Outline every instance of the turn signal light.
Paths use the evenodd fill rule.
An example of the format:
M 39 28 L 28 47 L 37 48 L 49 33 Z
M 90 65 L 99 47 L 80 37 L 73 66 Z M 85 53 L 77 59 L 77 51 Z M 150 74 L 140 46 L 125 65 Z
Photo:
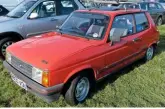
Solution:
M 44 72 L 42 76 L 42 85 L 46 87 L 49 87 L 49 78 L 48 73 L 46 73 Z

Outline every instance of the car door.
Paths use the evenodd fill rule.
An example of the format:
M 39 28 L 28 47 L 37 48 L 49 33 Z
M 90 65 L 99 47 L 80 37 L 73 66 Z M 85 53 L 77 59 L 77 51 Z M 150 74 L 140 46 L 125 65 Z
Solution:
M 105 75 L 109 74 L 109 73 L 117 70 L 123 67 L 127 64 L 131 63 L 134 59 L 133 57 L 135 54 L 137 50 L 135 46 L 137 46 L 134 42 L 135 36 L 137 36 L 133 34 L 135 34 L 135 24 L 134 19 L 132 14 L 126 14 L 128 15 L 124 15 L 116 16 L 113 22 L 112 27 L 110 33 L 109 40 L 111 40 L 110 37 L 114 37 L 116 36 L 114 32 L 122 34 L 121 35 L 121 40 L 118 42 L 114 42 L 113 45 L 111 41 L 110 41 L 106 44 L 105 49 L 106 50 L 105 59 L 106 67 L 102 70 L 104 70 L 102 76 Z
M 58 25 L 57 23 L 58 26 L 62 24 L 65 20 L 69 14 L 70 14 L 74 11 L 78 9 L 79 9 L 77 4 L 76 4 L 74 0 L 55 0 L 58 1 L 57 4 L 57 14 L 56 19 L 58 19 Z
M 145 52 L 147 48 L 147 43 L 145 42 L 149 42 L 147 41 L 151 39 L 148 37 L 152 37 L 147 35 L 150 34 L 152 34 L 150 30 L 149 29 L 149 22 L 145 13 L 143 12 L 139 13 L 135 13 L 134 16 L 135 20 L 136 24 L 135 22 L 136 28 L 136 34 L 134 35 L 134 39 L 133 41 L 135 46 L 134 46 L 136 50 L 137 48 L 136 54 L 138 55 L 134 57 L 137 58 L 143 55 L 144 55 Z
M 57 26 L 61 25 L 70 13 L 75 9 L 78 9 L 74 7 L 72 0 L 46 0 L 42 2 L 37 6 L 35 8 L 31 13 L 29 16 L 29 18 L 27 19 L 25 28 L 27 28 L 26 31 L 26 32 L 29 38 L 30 37 L 36 34 L 40 34 L 46 32 L 48 32 L 56 29 L 56 25 Z M 66 9 L 64 8 L 69 7 Z
M 55 0 L 46 0 L 42 2 L 41 2 L 34 8 L 29 16 L 25 22 L 24 27 L 25 28 L 26 28 L 25 32 L 26 30 L 27 35 L 38 33 L 46 32 L 47 31 L 54 30 L 56 26 L 57 20 L 55 19 L 56 15 L 56 4 Z

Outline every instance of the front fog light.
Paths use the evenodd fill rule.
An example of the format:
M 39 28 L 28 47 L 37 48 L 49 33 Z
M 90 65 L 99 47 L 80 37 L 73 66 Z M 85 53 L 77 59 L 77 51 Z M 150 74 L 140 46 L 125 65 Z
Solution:
M 32 70 L 32 79 L 41 84 L 42 84 L 42 75 L 43 71 L 37 68 L 33 67 Z
M 6 52 L 6 60 L 10 65 L 11 63 L 11 54 L 8 52 Z

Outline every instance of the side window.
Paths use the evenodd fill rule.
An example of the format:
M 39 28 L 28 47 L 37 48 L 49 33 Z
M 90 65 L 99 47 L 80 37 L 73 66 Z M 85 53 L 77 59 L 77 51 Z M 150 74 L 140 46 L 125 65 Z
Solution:
M 59 13 L 57 14 L 62 15 L 67 15 L 74 11 L 74 10 L 78 9 L 75 3 L 74 4 L 74 0 L 61 0 L 57 1 L 60 2 L 58 9 L 58 11 Z
M 127 14 L 129 15 L 122 15 L 115 17 L 114 21 L 113 22 L 111 30 L 110 35 L 113 34 L 114 31 L 119 31 L 117 32 L 121 34 L 121 38 L 122 37 L 133 34 L 135 32 L 134 29 L 135 25 L 134 24 L 134 19 L 132 14 Z
M 156 6 L 157 4 L 157 9 L 164 9 L 162 5 L 157 3 Z
M 143 13 L 139 13 L 135 14 L 136 28 L 136 32 L 140 32 L 147 29 L 149 26 L 149 24 L 145 14 Z
M 45 1 L 41 3 L 32 11 L 31 16 L 32 14 L 35 15 L 36 18 L 40 18 L 51 17 L 56 15 L 56 5 L 55 1 Z
M 148 10 L 148 7 L 147 3 L 140 3 L 140 8 L 144 10 Z
M 157 7 L 155 3 L 149 3 L 149 10 L 153 10 L 157 9 Z

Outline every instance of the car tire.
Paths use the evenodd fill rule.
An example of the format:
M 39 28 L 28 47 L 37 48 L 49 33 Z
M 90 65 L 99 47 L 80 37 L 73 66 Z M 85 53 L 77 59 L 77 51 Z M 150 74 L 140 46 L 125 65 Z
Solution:
M 86 75 L 80 75 L 76 77 L 71 81 L 71 82 L 69 87 L 66 92 L 64 96 L 67 103 L 72 106 L 77 105 L 79 103 L 81 103 L 85 101 L 85 100 L 88 96 L 90 92 L 91 86 L 91 82 L 88 76 Z
M 162 17 L 158 17 L 157 22 L 157 26 L 161 26 L 163 24 L 163 20 Z
M 153 60 L 151 59 L 153 58 L 155 53 L 155 49 L 154 46 L 150 46 L 147 50 L 144 58 L 146 62 L 147 61 Z
M 13 43 L 14 43 L 14 40 L 10 37 L 6 37 L 0 40 L 0 55 L 2 59 L 5 59 L 6 49 L 7 47 Z

